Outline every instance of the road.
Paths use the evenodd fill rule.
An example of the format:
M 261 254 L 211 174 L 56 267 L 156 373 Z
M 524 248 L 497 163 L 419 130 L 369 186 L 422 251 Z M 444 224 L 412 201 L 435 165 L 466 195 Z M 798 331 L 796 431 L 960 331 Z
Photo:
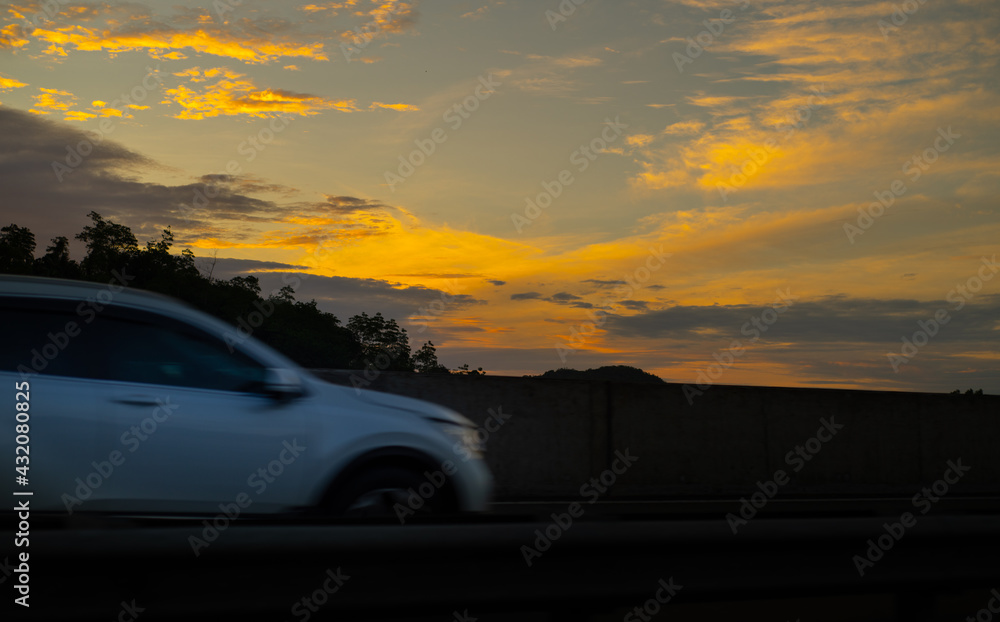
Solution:
M 715 619 L 832 620 L 961 620 L 988 606 L 993 588 L 1000 588 L 1000 514 L 993 499 L 954 498 L 904 526 L 907 499 L 773 500 L 767 511 L 736 525 L 725 514 L 739 512 L 739 500 L 609 503 L 573 509 L 568 501 L 498 504 L 493 514 L 459 522 L 331 525 L 297 521 L 249 521 L 210 528 L 198 520 L 112 521 L 97 519 L 67 527 L 40 527 L 32 535 L 32 613 L 14 619 L 51 620 L 203 620 L 242 617 L 276 620 L 574 620 Z

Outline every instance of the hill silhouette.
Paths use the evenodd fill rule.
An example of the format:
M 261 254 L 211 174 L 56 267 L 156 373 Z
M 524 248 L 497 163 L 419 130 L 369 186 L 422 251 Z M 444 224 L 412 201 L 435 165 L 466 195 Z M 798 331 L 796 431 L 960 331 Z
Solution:
M 665 382 L 658 376 L 635 367 L 624 365 L 613 365 L 588 369 L 583 371 L 574 369 L 564 368 L 546 371 L 539 376 L 525 376 L 529 377 L 563 379 L 596 380 L 661 384 Z

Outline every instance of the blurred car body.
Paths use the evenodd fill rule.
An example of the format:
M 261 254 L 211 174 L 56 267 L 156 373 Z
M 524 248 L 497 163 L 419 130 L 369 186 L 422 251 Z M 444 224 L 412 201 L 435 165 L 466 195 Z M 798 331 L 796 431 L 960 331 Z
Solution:
M 28 484 L 9 483 L 14 490 L 32 490 L 31 506 L 34 511 L 61 513 L 90 511 L 137 515 L 212 515 L 235 504 L 244 515 L 313 511 L 334 515 L 470 511 L 485 510 L 493 480 L 476 445 L 473 423 L 452 410 L 420 400 L 325 383 L 266 345 L 231 326 L 171 298 L 114 285 L 33 277 L 0 276 L 0 320 L 3 348 L 0 357 L 0 378 L 10 410 L 21 388 L 30 406 Z M 11 424 L 0 437 L 3 455 L 14 456 L 15 435 Z

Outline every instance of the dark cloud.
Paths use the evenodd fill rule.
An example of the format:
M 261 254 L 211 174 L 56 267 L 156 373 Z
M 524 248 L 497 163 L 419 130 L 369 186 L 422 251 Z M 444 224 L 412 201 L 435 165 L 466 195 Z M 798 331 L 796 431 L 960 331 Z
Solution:
M 832 296 L 810 301 L 795 301 L 779 315 L 762 338 L 773 336 L 784 342 L 819 344 L 829 342 L 872 343 L 900 343 L 903 336 L 910 336 L 921 328 L 917 322 L 929 322 L 938 310 L 944 309 L 951 319 L 940 329 L 935 341 L 973 341 L 996 342 L 996 319 L 1000 316 L 1000 294 L 973 297 L 958 311 L 956 303 L 945 300 L 923 301 L 901 299 L 883 300 Z M 613 335 L 649 338 L 698 338 L 707 332 L 739 339 L 742 331 L 752 334 L 754 327 L 750 323 L 770 306 L 740 305 L 684 306 L 679 305 L 629 316 L 609 315 L 605 328 Z
M 496 286 L 502 286 L 506 284 L 506 281 L 501 280 L 489 279 L 486 281 Z
M 558 303 L 564 303 L 576 300 L 580 300 L 580 297 L 567 292 L 559 292 L 549 297 L 547 300 Z
M 537 292 L 525 292 L 523 293 L 516 293 L 511 295 L 510 298 L 512 300 L 526 300 L 541 299 L 543 295 Z
M 244 220 L 273 211 L 276 204 L 234 192 L 229 187 L 233 180 L 226 179 L 226 183 L 196 183 L 173 186 L 139 181 L 138 173 L 156 168 L 155 162 L 106 138 L 96 142 L 97 134 L 63 123 L 53 122 L 22 111 L 0 106 L 0 186 L 4 187 L 0 200 L 6 220 L 32 229 L 42 243 L 58 235 L 73 236 L 89 223 L 86 215 L 92 210 L 131 227 L 140 240 L 159 238 L 160 229 L 170 226 L 183 237 L 183 231 L 212 231 L 207 218 Z M 213 195 L 202 209 L 193 209 L 197 195 L 206 191 Z
M 12 223 L 32 229 L 41 247 L 53 237 L 63 235 L 71 238 L 90 222 L 86 215 L 92 211 L 131 228 L 140 241 L 159 239 L 162 228 L 171 227 L 178 247 L 201 237 L 224 237 L 229 241 L 256 242 L 260 233 L 249 227 L 254 223 L 282 223 L 292 216 L 328 215 L 332 211 L 340 214 L 382 208 L 380 203 L 352 197 L 328 196 L 326 203 L 279 203 L 250 196 L 256 193 L 294 194 L 296 189 L 249 176 L 210 174 L 200 176 L 194 184 L 167 185 L 142 181 L 141 174 L 163 168 L 152 160 L 109 139 L 97 140 L 97 134 L 63 122 L 54 122 L 23 111 L 0 106 L 0 185 L 3 189 L 0 201 L 6 225 Z M 346 221 L 335 226 L 295 232 L 296 237 L 263 240 L 275 244 L 311 244 L 330 239 L 378 234 L 376 229 L 365 230 L 368 224 Z M 78 259 L 84 253 L 81 245 L 71 245 L 71 254 Z
M 620 285 L 626 284 L 626 282 L 622 280 L 609 280 L 591 279 L 587 279 L 581 282 L 594 285 L 598 287 L 605 288 L 609 288 L 614 287 Z
M 631 310 L 645 310 L 648 308 L 648 304 L 646 301 L 634 300 L 622 300 L 619 304 Z
M 223 187 L 231 193 L 245 194 L 266 192 L 272 193 L 294 194 L 298 190 L 281 184 L 269 183 L 251 176 L 238 176 L 226 174 L 206 174 L 199 178 L 201 183 L 211 188 L 210 192 L 218 191 L 216 187 Z
M 324 195 L 326 202 L 325 204 L 318 204 L 318 206 L 329 207 L 333 211 L 341 213 L 347 213 L 363 211 L 369 211 L 381 209 L 387 207 L 380 202 L 371 200 L 348 196 L 342 196 Z
M 302 301 L 316 300 L 319 308 L 332 313 L 343 321 L 354 315 L 366 312 L 370 315 L 380 311 L 385 317 L 396 319 L 400 326 L 417 335 L 421 335 L 439 319 L 457 311 L 488 303 L 483 300 L 464 294 L 455 295 L 438 289 L 421 286 L 409 286 L 378 279 L 366 278 L 330 277 L 291 272 L 257 272 L 253 274 L 259 279 L 263 296 L 276 291 L 286 285 L 293 285 L 296 299 Z M 226 271 L 226 276 L 237 276 L 234 272 Z
M 236 276 L 243 276 L 256 271 L 269 270 L 287 270 L 306 269 L 306 266 L 297 265 L 278 262 L 247 259 L 202 257 L 197 257 L 194 264 L 204 276 L 210 274 L 214 278 L 228 280 Z

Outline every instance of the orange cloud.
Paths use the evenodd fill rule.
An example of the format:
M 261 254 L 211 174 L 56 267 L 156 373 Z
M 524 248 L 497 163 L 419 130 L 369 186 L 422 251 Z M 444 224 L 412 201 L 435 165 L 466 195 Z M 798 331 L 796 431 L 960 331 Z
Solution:
M 6 91 L 7 90 L 27 86 L 27 84 L 13 78 L 9 78 L 0 74 L 0 90 Z
M 176 74 L 192 83 L 202 83 L 217 78 L 222 78 L 210 84 L 206 84 L 197 91 L 183 84 L 167 90 L 165 103 L 176 103 L 184 109 L 174 117 L 182 119 L 200 119 L 222 115 L 230 116 L 243 115 L 260 118 L 265 118 L 281 113 L 309 116 L 328 109 L 349 112 L 357 110 L 354 99 L 331 100 L 317 95 L 297 93 L 279 89 L 261 89 L 245 76 L 225 68 L 202 69 L 195 67 Z
M 327 60 L 322 43 L 303 44 L 292 41 L 279 41 L 274 38 L 238 33 L 220 28 L 200 27 L 193 30 L 180 30 L 164 28 L 139 32 L 126 32 L 88 28 L 81 25 L 70 25 L 53 29 L 35 28 L 31 34 L 41 40 L 59 46 L 72 46 L 79 51 L 104 51 L 113 56 L 128 51 L 144 51 L 156 58 L 182 58 L 181 50 L 190 49 L 198 52 L 231 58 L 250 63 L 264 63 L 285 57 L 301 57 L 316 60 Z
M 400 0 L 372 0 L 373 7 L 367 10 L 355 11 L 356 15 L 370 18 L 370 29 L 376 32 L 395 33 L 400 32 L 410 26 L 415 20 L 416 15 L 413 3 Z M 355 31 L 347 31 L 341 36 L 352 37 L 356 36 Z
M 76 96 L 69 92 L 56 89 L 51 89 L 39 87 L 40 94 L 33 96 L 34 104 L 30 111 L 35 114 L 44 115 L 56 112 L 66 112 L 73 106 L 76 99 Z
M 370 105 L 369 109 L 373 110 L 377 108 L 388 109 L 398 111 L 418 111 L 421 109 L 414 105 L 400 103 L 394 104 L 387 104 L 380 102 L 374 102 Z
M 19 24 L 10 24 L 0 29 L 0 49 L 11 49 L 21 47 L 28 44 L 29 40 L 23 36 L 23 30 Z
M 88 112 L 82 111 L 67 111 L 64 117 L 65 120 L 74 121 L 84 121 L 96 117 L 97 115 Z
M 325 13 L 331 16 L 336 16 L 340 10 L 352 8 L 358 4 L 358 0 L 346 0 L 343 2 L 329 2 L 321 4 L 309 4 L 298 7 L 299 10 L 308 13 Z
M 633 187 L 648 190 L 678 188 L 699 189 L 713 193 L 723 183 L 741 180 L 741 168 L 749 171 L 746 188 L 786 188 L 846 178 L 856 180 L 876 169 L 892 175 L 905 157 L 900 145 L 919 146 L 926 138 L 916 135 L 917 129 L 944 119 L 976 120 L 981 133 L 998 129 L 997 97 L 982 86 L 982 77 L 1000 61 L 1000 48 L 992 34 L 1000 23 L 996 15 L 949 11 L 947 5 L 921 5 L 922 19 L 905 23 L 905 33 L 882 34 L 876 21 L 892 14 L 892 4 L 857 5 L 850 2 L 819 7 L 801 3 L 764 3 L 752 19 L 742 18 L 739 37 L 721 37 L 708 52 L 740 62 L 731 74 L 707 90 L 689 96 L 676 108 L 682 120 L 668 127 L 660 138 L 639 150 L 640 171 L 632 176 Z M 731 86 L 742 82 L 768 82 L 770 89 L 753 88 L 754 96 L 734 95 L 747 89 Z M 716 0 L 685 0 L 686 4 L 704 9 L 718 5 Z M 922 67 L 916 80 L 914 66 Z

